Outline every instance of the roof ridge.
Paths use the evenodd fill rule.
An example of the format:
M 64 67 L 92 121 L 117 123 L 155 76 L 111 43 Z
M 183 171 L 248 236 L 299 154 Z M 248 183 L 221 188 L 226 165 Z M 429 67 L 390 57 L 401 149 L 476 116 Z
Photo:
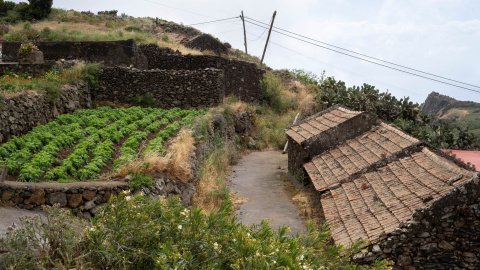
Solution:
M 297 123 L 289 125 L 287 128 L 287 129 L 291 128 L 295 126 L 299 126 L 299 125 L 316 118 L 335 110 L 338 109 L 343 108 L 341 109 L 350 111 L 355 112 L 357 112 L 341 104 L 336 104 L 332 106 L 315 114 L 308 117 L 302 120 L 297 121 Z M 358 112 L 363 113 L 365 112 L 362 112 L 358 111 Z

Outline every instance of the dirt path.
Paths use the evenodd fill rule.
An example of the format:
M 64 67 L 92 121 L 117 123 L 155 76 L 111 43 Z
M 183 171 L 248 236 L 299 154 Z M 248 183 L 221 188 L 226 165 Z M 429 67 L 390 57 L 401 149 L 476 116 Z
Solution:
M 250 225 L 253 224 L 258 224 L 265 219 L 269 219 L 272 228 L 277 229 L 284 225 L 289 226 L 293 235 L 298 231 L 305 232 L 305 224 L 299 216 L 297 207 L 291 202 L 287 193 L 283 186 L 281 177 L 286 177 L 287 169 L 287 155 L 282 155 L 280 151 L 263 151 L 261 152 L 252 152 L 244 156 L 237 165 L 234 166 L 232 173 L 229 177 L 229 184 L 231 189 L 238 201 L 243 201 L 236 213 L 239 222 Z

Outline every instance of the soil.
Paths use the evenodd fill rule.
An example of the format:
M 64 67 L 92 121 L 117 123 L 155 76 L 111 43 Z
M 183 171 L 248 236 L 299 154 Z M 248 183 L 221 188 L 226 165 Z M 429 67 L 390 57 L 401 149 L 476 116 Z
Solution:
M 287 155 L 282 155 L 280 151 L 257 151 L 246 154 L 239 163 L 232 168 L 232 173 L 229 177 L 228 181 L 235 198 L 236 209 L 235 213 L 239 222 L 249 225 L 256 224 L 260 224 L 262 220 L 268 219 L 272 228 L 276 229 L 285 226 L 289 226 L 292 234 L 299 232 L 305 232 L 306 228 L 299 212 L 299 208 L 291 201 L 291 192 L 287 188 L 291 188 L 291 185 L 285 185 L 285 179 L 290 179 L 287 170 Z

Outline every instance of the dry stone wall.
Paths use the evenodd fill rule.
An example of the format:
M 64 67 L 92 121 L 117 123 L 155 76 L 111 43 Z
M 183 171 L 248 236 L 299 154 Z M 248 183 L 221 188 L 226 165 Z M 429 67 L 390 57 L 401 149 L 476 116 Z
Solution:
M 63 86 L 63 92 L 60 98 L 54 105 L 50 104 L 44 94 L 32 94 L 24 93 L 14 97 L 9 97 L 0 99 L 0 143 L 4 142 L 14 135 L 21 136 L 39 125 L 45 124 L 51 121 L 58 115 L 66 113 L 71 113 L 78 109 L 91 108 L 91 99 L 90 94 L 83 85 L 77 86 Z
M 146 57 L 143 55 L 133 39 L 128 40 L 116 41 L 97 41 L 67 42 L 48 41 L 35 43 L 43 54 L 45 60 L 54 60 L 67 59 L 65 60 L 79 59 L 91 62 L 103 62 L 107 66 L 124 65 L 128 66 L 132 65 L 135 67 L 144 69 L 148 66 Z M 22 42 L 3 42 L 2 49 L 3 62 L 14 62 L 18 61 L 18 50 Z
M 251 102 L 257 102 L 263 100 L 264 96 L 260 84 L 265 71 L 257 68 L 256 64 L 241 61 L 231 60 L 219 56 L 197 55 L 182 55 L 166 53 L 166 50 L 157 46 L 140 46 L 140 48 L 148 60 L 148 69 L 154 69 L 177 70 L 195 70 L 209 68 L 214 68 L 224 70 L 224 74 L 225 96 L 234 95 L 240 98 L 244 101 Z
M 11 72 L 15 74 L 25 74 L 36 75 L 43 74 L 48 71 L 52 70 L 52 68 L 56 66 L 56 62 L 54 61 L 45 61 L 45 63 L 43 64 L 28 64 L 8 63 L 4 63 L 0 62 L 0 74 L 6 72 Z
M 377 243 L 372 243 L 367 249 L 365 253 L 357 255 L 355 260 L 360 263 L 368 264 L 379 258 L 388 258 L 395 262 L 394 269 L 412 270 L 417 269 L 479 269 L 480 265 L 480 180 L 477 174 L 473 179 L 456 188 L 432 203 L 430 207 L 423 209 L 417 209 L 412 216 L 412 219 L 400 224 L 400 227 L 384 237 Z
M 138 95 L 144 96 L 148 93 L 152 94 L 156 101 L 156 106 L 164 108 L 181 107 L 185 108 L 194 107 L 199 108 L 215 106 L 220 104 L 223 100 L 224 95 L 223 75 L 223 71 L 218 69 L 208 68 L 200 70 L 139 70 L 134 68 L 114 67 L 112 68 L 105 68 L 100 77 L 100 88 L 94 93 L 94 99 L 98 101 L 109 101 L 119 103 L 132 103 L 133 99 Z

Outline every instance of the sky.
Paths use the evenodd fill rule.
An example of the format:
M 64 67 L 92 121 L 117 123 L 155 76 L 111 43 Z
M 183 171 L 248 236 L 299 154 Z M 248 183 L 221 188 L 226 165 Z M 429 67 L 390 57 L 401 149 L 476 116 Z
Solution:
M 274 11 L 277 11 L 274 26 L 329 44 L 390 62 L 472 85 L 459 84 L 476 91 L 468 90 L 424 79 L 353 58 L 272 32 L 264 63 L 275 69 L 302 69 L 320 74 L 324 71 L 327 76 L 332 76 L 345 82 L 347 86 L 360 86 L 366 83 L 374 86 L 381 91 L 388 91 L 398 98 L 409 96 L 412 101 L 422 103 L 430 92 L 434 91 L 461 100 L 480 101 L 480 0 L 364 0 L 360 1 L 336 0 L 323 1 L 307 0 L 279 0 L 273 1 L 245 0 L 241 1 L 199 0 L 194 1 L 180 0 L 117 0 L 113 1 L 93 0 L 54 0 L 54 7 L 70 10 L 87 11 L 118 10 L 118 14 L 124 13 L 136 17 L 155 17 L 187 25 L 238 16 L 243 9 L 245 16 L 268 24 Z M 240 18 L 231 20 L 193 26 L 203 32 L 211 34 L 239 49 L 244 50 L 243 29 Z M 267 35 L 265 29 L 246 22 L 248 53 L 261 57 Z M 453 84 L 459 83 L 446 81 Z

